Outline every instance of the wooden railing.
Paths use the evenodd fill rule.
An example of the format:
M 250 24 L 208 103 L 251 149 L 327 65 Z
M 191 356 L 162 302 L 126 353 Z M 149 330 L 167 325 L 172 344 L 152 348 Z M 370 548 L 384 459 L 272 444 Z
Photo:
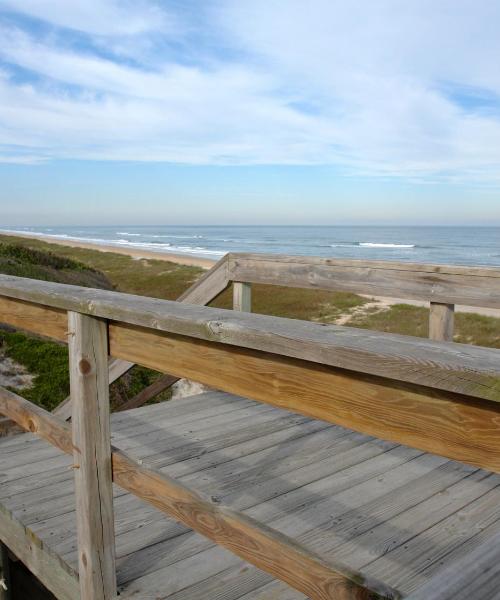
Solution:
M 440 304 L 500 305 L 500 274 L 498 270 L 434 267 L 279 257 L 229 255 L 201 279 L 181 303 L 0 275 L 0 321 L 69 344 L 72 409 L 72 424 L 8 391 L 0 388 L 0 413 L 73 456 L 78 526 L 80 589 L 82 598 L 108 600 L 116 596 L 112 494 L 111 481 L 314 599 L 367 598 L 369 590 L 394 599 L 398 592 L 317 555 L 270 528 L 207 499 L 164 474 L 139 464 L 109 444 L 109 358 L 143 365 L 177 377 L 186 377 L 216 388 L 366 433 L 472 464 L 500 473 L 500 351 L 497 350 L 251 314 L 250 284 L 255 282 L 354 291 L 368 294 L 429 299 Z M 234 280 L 235 311 L 196 306 L 221 292 Z

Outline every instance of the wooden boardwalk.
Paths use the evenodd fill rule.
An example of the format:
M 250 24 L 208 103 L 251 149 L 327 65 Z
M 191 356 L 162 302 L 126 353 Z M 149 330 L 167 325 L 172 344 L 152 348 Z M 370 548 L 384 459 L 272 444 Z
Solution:
M 0 387 L 0 433 L 21 429 L 30 433 L 0 439 L 0 600 L 8 600 L 9 552 L 15 555 L 61 600 L 172 599 L 359 600 L 408 598 L 412 600 L 500 600 L 500 350 L 453 343 L 455 304 L 500 308 L 500 269 L 240 254 L 225 256 L 175 302 L 0 275 L 0 322 L 68 344 L 71 395 L 53 414 Z M 429 301 L 429 340 L 250 313 L 253 283 L 403 297 Z M 109 384 L 136 364 L 164 373 L 110 418 Z M 191 379 L 218 391 L 156 405 L 137 408 L 181 378 Z M 231 285 L 234 311 L 204 307 Z
M 430 599 L 491 599 L 500 597 L 498 582 L 500 542 L 500 475 L 414 449 L 363 435 L 344 428 L 222 392 L 207 393 L 112 415 L 112 443 L 142 464 L 159 470 L 222 505 L 227 505 L 294 538 L 325 558 L 331 557 L 367 577 L 375 577 L 406 595 Z M 214 598 L 221 600 L 292 600 L 306 597 L 165 515 L 117 486 L 114 490 L 117 580 L 121 598 L 192 600 Z M 31 433 L 0 439 L 0 531 L 9 548 L 16 548 L 15 532 L 24 529 L 50 565 L 42 582 L 51 590 L 56 579 L 77 590 L 78 557 L 72 459 Z M 435 584 L 447 579 L 447 586 Z

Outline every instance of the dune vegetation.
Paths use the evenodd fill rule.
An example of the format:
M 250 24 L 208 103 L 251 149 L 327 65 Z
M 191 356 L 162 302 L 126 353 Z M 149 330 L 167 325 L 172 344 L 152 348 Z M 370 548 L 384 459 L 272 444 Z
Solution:
M 44 241 L 0 235 L 0 272 L 20 276 L 115 290 L 130 293 L 174 300 L 204 272 L 201 268 L 162 260 L 133 258 L 126 255 L 51 244 Z M 404 304 L 379 306 L 369 298 L 349 293 L 296 289 L 274 286 L 254 285 L 252 295 L 253 312 L 330 323 L 338 322 L 349 326 L 423 337 L 428 336 L 428 308 Z M 31 400 L 51 409 L 69 394 L 66 348 L 62 345 L 18 332 L 0 331 L 0 353 L 23 365 L 34 377 L 31 387 L 16 390 Z M 500 348 L 500 319 L 471 313 L 457 313 L 455 341 Z M 113 407 L 133 396 L 156 379 L 160 374 L 141 367 L 135 367 L 111 387 L 111 400 Z M 221 308 L 231 308 L 233 292 L 229 289 L 211 304 Z M 165 392 L 159 399 L 167 398 L 170 392 Z

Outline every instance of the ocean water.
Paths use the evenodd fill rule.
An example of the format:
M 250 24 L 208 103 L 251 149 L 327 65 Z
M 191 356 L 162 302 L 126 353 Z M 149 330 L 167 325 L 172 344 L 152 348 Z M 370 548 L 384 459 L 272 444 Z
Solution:
M 389 260 L 430 263 L 500 266 L 500 227 L 413 227 L 393 226 L 387 227 L 355 226 L 164 226 L 37 227 L 12 228 L 4 227 L 0 230 L 38 235 L 48 240 L 52 238 L 76 240 L 165 253 L 173 253 L 218 259 L 228 252 L 255 252 L 343 258 Z

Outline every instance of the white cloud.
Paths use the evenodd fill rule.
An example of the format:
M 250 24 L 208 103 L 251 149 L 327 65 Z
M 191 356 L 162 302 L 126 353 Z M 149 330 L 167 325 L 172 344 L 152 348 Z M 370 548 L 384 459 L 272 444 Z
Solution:
M 155 31 L 163 31 L 170 26 L 170 20 L 163 9 L 157 5 L 145 0 L 21 0 L 0 0 L 0 6 L 47 22 L 59 27 L 74 29 L 96 35 L 135 35 Z
M 444 0 L 437 5 L 428 0 L 343 3 L 321 0 L 306 4 L 298 0 L 254 0 L 250 3 L 220 2 L 211 5 L 204 20 L 180 23 L 178 31 L 189 32 L 175 52 L 165 50 L 164 41 L 172 35 L 166 22 L 181 22 L 180 14 L 170 20 L 152 3 L 85 2 L 69 3 L 27 0 L 21 10 L 62 27 L 78 28 L 99 37 L 99 43 L 114 46 L 129 36 L 127 56 L 138 46 L 158 43 L 158 54 L 150 61 L 137 51 L 135 63 L 100 57 L 90 49 L 65 47 L 54 37 L 35 39 L 31 32 L 4 26 L 1 30 L 0 58 L 37 76 L 31 83 L 19 83 L 8 68 L 0 80 L 0 144 L 23 147 L 27 156 L 93 159 L 167 161 L 200 164 L 336 164 L 349 173 L 420 178 L 443 177 L 481 182 L 500 182 L 500 99 L 496 113 L 462 97 L 464 88 L 495 99 L 500 97 L 500 74 L 496 62 L 500 47 L 494 25 L 500 6 L 486 1 Z M 164 26 L 162 42 L 156 37 Z M 204 60 L 193 62 L 195 54 Z

